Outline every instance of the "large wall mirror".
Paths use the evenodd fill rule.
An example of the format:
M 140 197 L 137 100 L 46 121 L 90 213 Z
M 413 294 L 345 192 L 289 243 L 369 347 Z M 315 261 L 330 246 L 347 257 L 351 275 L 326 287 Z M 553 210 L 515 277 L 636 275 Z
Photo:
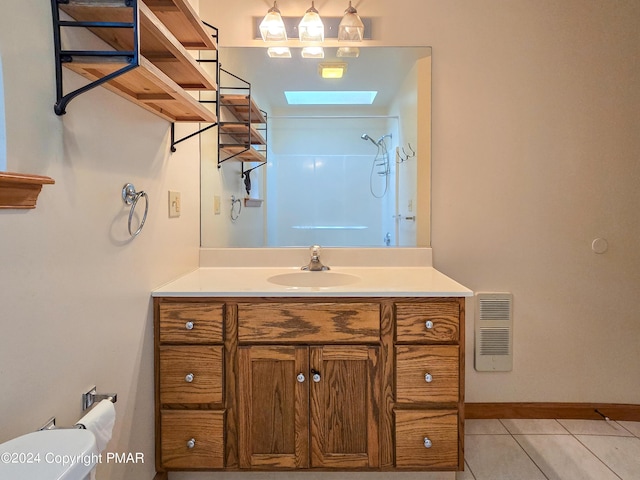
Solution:
M 325 49 L 324 58 L 302 58 L 300 48 L 291 48 L 291 58 L 270 58 L 265 47 L 224 47 L 217 54 L 222 70 L 218 84 L 223 93 L 241 93 L 246 85 L 236 77 L 250 83 L 252 98 L 267 115 L 267 130 L 260 133 L 267 139 L 266 164 L 237 162 L 233 158 L 218 164 L 229 154 L 218 152 L 219 133 L 215 127 L 201 135 L 201 242 L 203 247 L 286 247 L 316 244 L 341 247 L 430 246 L 431 60 L 431 47 L 362 47 L 357 57 L 337 56 L 337 47 Z M 293 104 L 288 92 L 329 92 L 329 99 L 318 100 L 312 93 L 302 95 L 302 104 Z M 321 78 L 321 68 L 326 65 L 345 68 L 342 78 Z M 230 122 L 235 120 L 222 106 L 219 121 Z M 216 64 L 204 63 L 214 72 Z M 234 142 L 221 136 L 221 143 Z

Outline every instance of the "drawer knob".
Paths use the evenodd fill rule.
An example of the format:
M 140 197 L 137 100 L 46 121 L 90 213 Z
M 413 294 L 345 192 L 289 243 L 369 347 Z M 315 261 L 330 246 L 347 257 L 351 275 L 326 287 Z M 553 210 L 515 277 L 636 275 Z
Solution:
M 187 321 L 185 325 L 185 328 L 188 330 L 192 330 L 194 327 L 194 322 L 190 321 Z
M 191 373 L 190 373 L 185 376 L 185 380 L 188 384 L 189 383 L 193 382 L 194 378 L 195 378 L 193 374 Z
M 432 442 L 428 437 L 424 437 L 424 447 L 427 448 L 431 448 L 432 446 Z
M 431 374 L 430 373 L 426 373 L 424 377 L 426 383 L 431 383 L 433 380 L 433 378 Z
M 427 329 L 432 329 L 434 325 L 433 322 L 434 321 L 428 320 L 425 323 L 426 330 Z
M 186 444 L 188 449 L 192 449 L 194 448 L 196 443 L 195 438 L 190 438 L 192 439 L 188 440 Z
M 312 378 L 315 383 L 317 383 L 321 381 L 321 377 L 320 372 L 319 372 L 314 369 L 312 369 L 311 372 L 313 375 L 313 377 Z
M 296 378 L 299 383 L 303 383 L 305 381 L 305 377 L 303 373 L 299 373 Z

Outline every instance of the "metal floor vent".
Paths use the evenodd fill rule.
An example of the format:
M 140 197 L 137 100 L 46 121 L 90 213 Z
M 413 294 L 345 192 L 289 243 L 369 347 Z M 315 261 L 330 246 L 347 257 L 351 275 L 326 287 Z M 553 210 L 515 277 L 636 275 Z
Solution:
M 475 370 L 480 371 L 511 371 L 513 363 L 512 336 L 513 321 L 512 314 L 512 293 L 476 293 L 477 320 L 475 324 Z

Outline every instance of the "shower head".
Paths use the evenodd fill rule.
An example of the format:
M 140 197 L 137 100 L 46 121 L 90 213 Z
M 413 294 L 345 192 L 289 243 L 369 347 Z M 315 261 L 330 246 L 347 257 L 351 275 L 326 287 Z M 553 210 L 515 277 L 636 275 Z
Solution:
M 374 145 L 379 146 L 378 142 L 377 142 L 367 134 L 364 134 L 360 137 L 364 140 L 368 140 L 371 141 Z

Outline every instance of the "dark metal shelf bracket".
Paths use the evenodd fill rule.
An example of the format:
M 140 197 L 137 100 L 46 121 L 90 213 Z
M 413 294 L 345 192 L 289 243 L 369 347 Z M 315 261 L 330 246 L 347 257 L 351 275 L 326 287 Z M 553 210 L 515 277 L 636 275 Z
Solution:
M 170 150 L 172 153 L 176 152 L 176 145 L 182 142 L 200 134 L 218 125 L 218 121 L 212 124 L 200 129 L 195 132 L 183 137 L 179 139 L 175 139 L 175 123 L 171 123 L 171 143 Z M 203 104 L 212 103 L 216 105 L 216 118 L 219 118 L 219 94 L 217 90 L 216 93 L 215 100 L 204 100 L 200 99 L 199 102 Z M 217 45 L 218 42 L 219 34 L 218 28 L 204 21 L 201 22 L 215 32 L 211 35 Z M 214 63 L 218 64 L 218 52 L 216 49 L 215 54 L 215 59 L 198 59 L 197 62 L 202 63 Z M 219 83 L 219 73 L 216 65 L 216 87 Z
M 70 101 L 79 95 L 86 92 L 130 71 L 139 65 L 139 25 L 137 0 L 123 0 L 123 6 L 132 8 L 133 14 L 133 22 L 96 22 L 60 20 L 59 5 L 74 3 L 69 0 L 51 0 L 55 56 L 56 90 L 56 102 L 54 106 L 54 112 L 59 116 L 66 113 L 66 108 Z M 132 51 L 62 50 L 61 28 L 69 27 L 132 28 L 134 47 Z M 125 57 L 129 64 L 84 86 L 68 93 L 64 94 L 62 64 L 72 62 L 75 56 L 96 57 Z

